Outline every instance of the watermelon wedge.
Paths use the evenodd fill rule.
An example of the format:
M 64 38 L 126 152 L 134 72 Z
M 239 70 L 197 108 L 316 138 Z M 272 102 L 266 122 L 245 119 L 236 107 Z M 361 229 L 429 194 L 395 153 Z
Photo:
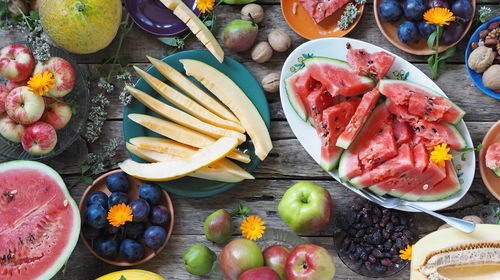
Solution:
M 365 75 L 370 77 L 378 81 L 383 78 L 392 66 L 395 60 L 394 56 L 384 51 L 377 52 L 373 53 L 369 53 L 364 49 L 353 49 L 348 43 L 347 47 L 348 49 L 346 57 L 347 61 L 358 75 Z
M 329 171 L 336 167 L 343 151 L 343 149 L 336 146 L 335 144 L 339 135 L 344 131 L 347 124 L 353 115 L 360 102 L 360 98 L 351 98 L 349 100 L 331 107 L 323 111 L 322 120 L 322 124 L 316 125 L 317 131 L 319 126 L 321 128 L 318 132 L 322 142 L 321 151 L 321 158 L 320 165 L 324 170 Z
M 375 106 L 380 95 L 378 89 L 374 88 L 369 92 L 363 95 L 361 102 L 357 108 L 355 113 L 349 122 L 345 130 L 339 137 L 337 141 L 336 145 L 346 150 L 354 140 L 354 139 L 362 128 L 366 121 L 369 115 L 373 110 Z
M 315 23 L 319 23 L 329 16 L 336 12 L 340 8 L 346 4 L 351 1 L 349 0 L 299 0 L 299 2 L 307 13 L 313 19 Z
M 306 99 L 309 94 L 313 91 L 318 89 L 322 87 L 321 83 L 315 80 L 311 77 L 310 72 L 307 68 L 302 68 L 293 75 L 285 79 L 285 86 L 288 98 L 292 106 L 298 115 L 302 120 L 306 121 L 308 117 L 306 106 Z
M 407 122 L 401 121 L 397 118 L 394 118 L 392 124 L 393 129 L 396 142 L 396 144 L 408 143 L 411 142 L 412 138 L 412 131 L 410 126 Z
M 313 57 L 305 60 L 305 66 L 311 74 L 311 77 L 315 80 L 326 86 L 327 91 L 334 96 L 341 95 L 349 97 L 364 93 L 372 89 L 375 85 L 373 80 L 365 76 L 360 76 L 354 73 L 352 69 L 347 62 L 335 59 L 323 57 Z
M 454 125 L 448 123 L 442 122 L 430 122 L 423 120 L 410 124 L 414 131 L 415 135 L 420 138 L 422 142 L 426 145 L 429 150 L 435 146 L 446 142 L 451 149 L 460 149 L 468 147 L 462 135 Z
M 500 143 L 494 143 L 488 147 L 485 157 L 485 162 L 486 166 L 490 169 L 499 177 L 500 177 Z
M 451 123 L 456 124 L 462 119 L 465 113 L 460 107 L 447 98 L 435 91 L 422 85 L 402 80 L 397 80 L 383 79 L 378 83 L 378 88 L 381 93 L 398 105 L 406 106 L 412 114 L 430 121 L 440 120 Z M 416 97 L 412 96 L 416 93 Z
M 364 173 L 360 176 L 354 178 L 349 181 L 354 186 L 358 188 L 364 188 L 372 186 L 380 182 L 384 181 L 388 178 L 396 177 L 413 168 L 414 168 L 414 162 L 413 153 L 410 148 L 408 144 L 404 144 L 399 147 L 398 151 L 398 155 L 384 162 L 373 169 Z
M 444 169 L 439 167 L 440 171 L 439 175 L 433 178 L 435 180 L 428 180 L 427 183 L 419 187 L 413 189 L 408 192 L 400 197 L 403 199 L 413 201 L 434 201 L 443 199 L 448 197 L 454 194 L 460 190 L 460 184 L 452 162 L 446 160 Z M 439 176 L 441 176 L 442 180 L 438 180 Z
M 321 124 L 322 118 L 322 114 L 325 109 L 336 104 L 336 99 L 332 96 L 322 88 L 315 90 L 307 96 L 306 101 L 306 109 L 308 113 L 309 117 L 313 122 L 319 134 L 321 131 L 321 127 L 317 124 Z

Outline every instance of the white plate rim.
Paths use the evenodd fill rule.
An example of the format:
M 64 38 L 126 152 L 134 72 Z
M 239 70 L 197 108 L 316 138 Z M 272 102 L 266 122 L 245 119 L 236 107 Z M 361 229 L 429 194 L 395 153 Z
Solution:
M 403 70 L 410 73 L 407 80 L 424 85 L 446 96 L 436 83 L 429 78 L 426 74 L 409 62 L 397 55 L 385 49 L 363 41 L 346 37 L 332 37 L 317 39 L 306 42 L 296 48 L 287 58 L 282 68 L 280 80 L 280 96 L 281 102 L 287 121 L 296 137 L 309 155 L 319 164 L 320 155 L 319 151 L 320 143 L 319 139 L 316 135 L 315 129 L 297 115 L 289 101 L 286 92 L 284 79 L 292 75 L 290 68 L 296 64 L 299 58 L 304 54 L 312 54 L 315 56 L 323 56 L 342 60 L 346 61 L 345 56 L 347 50 L 345 46 L 348 41 L 353 48 L 363 48 L 370 52 L 384 51 L 396 57 L 393 65 L 387 75 L 392 77 L 393 71 L 399 70 Z M 417 205 L 433 211 L 442 210 L 455 204 L 467 193 L 471 186 L 474 178 L 475 166 L 475 153 L 468 152 L 466 156 L 466 162 L 457 157 L 453 159 L 454 166 L 460 165 L 462 167 L 460 171 L 464 174 L 459 177 L 463 180 L 460 191 L 449 197 L 442 200 L 427 202 L 413 202 Z M 469 132 L 463 119 L 456 126 L 463 136 L 469 148 L 474 146 Z M 330 175 L 345 187 L 359 195 L 366 198 L 359 190 L 347 184 L 340 182 L 337 170 L 333 172 L 326 172 Z M 411 212 L 421 212 L 406 206 L 400 206 L 395 209 Z

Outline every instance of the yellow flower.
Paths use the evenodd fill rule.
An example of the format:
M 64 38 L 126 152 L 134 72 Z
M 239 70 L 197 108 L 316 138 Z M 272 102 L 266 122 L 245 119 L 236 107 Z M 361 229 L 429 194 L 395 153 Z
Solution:
M 448 9 L 446 8 L 437 7 L 429 9 L 425 12 L 423 16 L 425 21 L 429 24 L 435 24 L 441 26 L 450 24 L 450 22 L 455 20 L 455 18 L 452 12 Z
M 448 148 L 446 143 L 442 143 L 444 144 L 434 146 L 433 150 L 430 155 L 430 159 L 439 167 L 444 167 L 445 165 L 445 160 L 451 160 L 453 156 L 449 154 L 450 148 Z
M 130 206 L 129 206 L 124 203 L 120 203 L 122 204 L 115 205 L 109 210 L 107 218 L 110 224 L 114 226 L 114 227 L 118 227 L 125 224 L 127 222 L 132 222 L 133 218 L 132 210 Z
M 47 71 L 46 71 L 42 73 L 40 72 L 36 73 L 31 77 L 27 83 L 32 92 L 36 93 L 42 96 L 50 89 L 48 88 L 54 88 L 55 86 L 56 81 L 51 72 Z
M 249 216 L 248 218 L 242 221 L 242 224 L 240 228 L 242 231 L 242 235 L 248 239 L 251 240 L 255 240 L 262 237 L 263 233 L 266 228 L 264 225 L 265 223 L 260 217 L 256 216 Z
M 216 0 L 197 0 L 196 3 L 197 8 L 200 12 L 204 13 L 212 11 L 214 7 L 215 1 Z
M 407 246 L 404 250 L 400 250 L 400 258 L 404 260 L 410 260 L 411 262 L 412 256 L 412 251 L 413 245 L 407 245 Z

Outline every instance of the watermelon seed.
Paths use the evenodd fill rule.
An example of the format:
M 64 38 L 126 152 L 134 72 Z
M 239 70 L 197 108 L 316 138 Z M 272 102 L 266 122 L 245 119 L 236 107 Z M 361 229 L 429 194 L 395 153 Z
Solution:
M 351 48 L 351 45 L 348 41 L 346 44 L 346 48 L 349 49 Z
M 67 199 L 65 199 L 63 203 L 65 208 L 66 206 L 67 208 L 67 206 L 69 203 Z
M 435 133 L 437 133 L 437 130 L 434 128 L 432 128 L 432 131 Z
M 429 184 L 425 184 L 424 186 L 423 184 L 423 190 L 427 190 L 429 186 L 427 185 Z

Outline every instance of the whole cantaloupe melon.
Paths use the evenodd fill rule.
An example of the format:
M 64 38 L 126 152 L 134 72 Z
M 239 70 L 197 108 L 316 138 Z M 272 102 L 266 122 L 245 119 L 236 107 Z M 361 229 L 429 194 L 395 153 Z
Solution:
M 108 46 L 116 35 L 119 27 L 122 15 L 122 5 L 120 0 L 42 0 L 39 9 L 40 19 L 44 30 L 54 42 L 64 49 L 72 53 L 83 54 L 94 53 Z

